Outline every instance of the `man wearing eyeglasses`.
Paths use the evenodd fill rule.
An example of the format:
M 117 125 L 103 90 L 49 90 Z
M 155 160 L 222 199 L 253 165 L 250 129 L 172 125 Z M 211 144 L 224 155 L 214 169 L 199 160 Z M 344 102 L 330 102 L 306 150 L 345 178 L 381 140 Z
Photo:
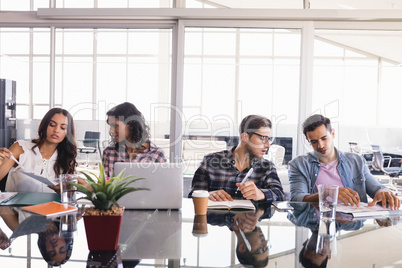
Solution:
M 263 158 L 264 154 L 269 150 L 272 139 L 271 132 L 272 124 L 270 120 L 264 117 L 256 115 L 249 115 L 242 120 L 239 129 L 240 135 L 239 144 L 231 149 L 206 155 L 194 175 L 191 189 L 189 196 L 191 199 L 193 190 L 205 190 L 209 191 L 209 199 L 213 201 L 223 201 L 237 199 L 246 199 L 265 202 L 280 201 L 285 199 L 283 189 L 275 168 L 273 163 Z
M 306 119 L 303 125 L 303 132 L 307 140 L 315 151 L 302 156 L 299 156 L 289 162 L 288 172 L 290 185 L 291 199 L 293 201 L 318 202 L 317 185 L 321 184 L 334 185 L 339 185 L 338 201 L 342 202 L 346 205 L 354 205 L 359 206 L 360 201 L 368 203 L 367 195 L 374 199 L 368 206 L 372 206 L 379 202 L 385 207 L 388 205 L 390 209 L 399 209 L 400 205 L 400 200 L 390 191 L 379 183 L 371 174 L 363 157 L 354 153 L 343 153 L 336 149 L 333 142 L 335 135 L 334 129 L 332 129 L 330 119 L 318 114 L 315 114 Z

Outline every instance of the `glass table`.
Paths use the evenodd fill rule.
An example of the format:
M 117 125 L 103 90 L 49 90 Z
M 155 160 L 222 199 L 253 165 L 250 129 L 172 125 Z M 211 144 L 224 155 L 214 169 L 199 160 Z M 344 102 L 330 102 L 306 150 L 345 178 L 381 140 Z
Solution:
M 0 262 L 2 267 L 51 267 L 70 255 L 61 267 L 305 267 L 298 261 L 316 263 L 327 262 L 327 267 L 398 267 L 402 265 L 402 224 L 397 217 L 389 218 L 385 217 L 356 220 L 345 214 L 337 214 L 337 220 L 326 229 L 332 231 L 331 238 L 326 241 L 324 236 L 316 204 L 304 203 L 290 203 L 294 210 L 279 210 L 273 207 L 258 207 L 255 212 L 230 213 L 226 211 L 209 211 L 207 216 L 195 216 L 191 199 L 184 198 L 182 210 L 126 210 L 123 217 L 123 222 L 119 240 L 119 249 L 115 251 L 93 252 L 88 251 L 83 220 L 80 216 L 70 215 L 48 220 L 37 216 L 23 215 L 27 218 L 12 232 L 8 225 L 12 225 L 8 218 L 10 211 L 19 211 L 18 207 L 0 206 L 2 219 L 0 219 Z M 63 249 L 49 254 L 43 254 L 43 234 L 64 237 Z M 11 236 L 12 240 L 10 245 L 6 244 Z

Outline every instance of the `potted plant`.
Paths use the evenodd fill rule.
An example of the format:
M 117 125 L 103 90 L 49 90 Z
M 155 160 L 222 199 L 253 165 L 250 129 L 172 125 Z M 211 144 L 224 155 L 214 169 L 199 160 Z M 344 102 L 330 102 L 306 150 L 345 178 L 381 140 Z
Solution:
M 124 177 L 124 169 L 119 175 L 107 178 L 102 164 L 99 164 L 99 176 L 91 172 L 80 172 L 85 176 L 86 186 L 71 182 L 69 183 L 76 187 L 76 191 L 85 194 L 77 200 L 86 199 L 93 203 L 93 207 L 86 208 L 83 215 L 89 250 L 116 250 L 118 246 L 118 242 L 122 217 L 124 211 L 124 207 L 119 206 L 117 202 L 120 198 L 129 193 L 140 190 L 148 190 L 148 189 L 128 186 L 132 183 L 143 178 L 129 179 L 133 176 L 128 176 Z

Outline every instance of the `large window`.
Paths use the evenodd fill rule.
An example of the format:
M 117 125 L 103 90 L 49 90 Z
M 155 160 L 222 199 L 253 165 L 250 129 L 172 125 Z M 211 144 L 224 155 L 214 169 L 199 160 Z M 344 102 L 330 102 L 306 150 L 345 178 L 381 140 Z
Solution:
M 155 120 L 168 121 L 169 116 L 163 108 L 163 112 L 154 109 L 157 103 L 170 103 L 171 36 L 171 30 L 157 29 L 152 30 L 74 29 L 57 29 L 56 33 L 55 82 L 55 105 L 72 109 L 77 120 L 86 120 L 99 119 L 98 114 L 90 112 L 94 105 L 101 104 L 107 108 L 121 102 L 130 101 L 136 104 L 146 117 Z M 2 55 L 0 59 L 0 77 L 17 81 L 17 118 L 30 119 L 29 106 L 33 107 L 32 119 L 40 119 L 49 108 L 50 92 L 50 29 L 2 28 L 0 34 L 0 51 Z
M 134 103 L 152 125 L 153 136 L 162 136 L 169 133 L 168 125 L 170 114 L 166 104 L 170 104 L 171 66 L 171 29 L 149 29 L 145 30 L 125 29 L 58 29 L 56 33 L 56 103 L 60 103 L 64 107 L 70 109 L 75 119 L 82 120 L 104 120 L 106 111 L 115 105 L 126 101 Z M 165 125 L 164 129 L 159 128 L 161 124 Z
M 252 28 L 186 28 L 185 41 L 184 90 L 184 101 L 183 110 L 187 122 L 186 131 L 190 134 L 201 134 L 206 131 L 218 135 L 238 135 L 237 128 L 242 118 L 250 114 L 258 114 L 271 118 L 274 124 L 295 124 L 297 120 L 297 109 L 300 69 L 300 30 Z
M 88 120 L 100 118 L 86 109 L 92 109 L 92 103 L 99 104 L 108 108 L 116 104 L 128 101 L 135 103 L 147 118 L 151 118 L 152 108 L 157 103 L 170 103 L 171 34 L 171 30 L 155 29 L 142 30 L 110 29 L 89 29 L 85 30 L 67 29 L 61 29 L 56 31 L 56 65 L 57 77 L 56 81 L 58 96 L 57 103 L 62 103 L 66 107 L 73 107 L 76 111 L 75 118 Z M 158 115 L 157 119 L 167 121 L 169 117 Z M 101 115 L 102 120 L 105 115 Z
M 17 104 L 17 118 L 24 119 L 29 118 L 31 104 L 33 104 L 35 114 L 44 107 L 46 111 L 49 106 L 49 55 L 50 33 L 49 29 L 35 28 L 0 28 L 0 77 L 3 78 L 17 81 L 17 88 L 16 92 Z
M 346 30 L 316 30 L 317 37 L 314 44 L 314 75 L 313 98 L 313 110 L 324 112 L 331 117 L 335 118 L 344 125 L 355 126 L 363 126 L 402 127 L 402 122 L 393 120 L 391 116 L 398 113 L 397 100 L 402 99 L 402 93 L 400 83 L 401 71 L 400 64 L 402 58 L 398 52 L 399 47 L 388 44 L 391 42 L 398 43 L 402 42 L 402 34 L 398 31 L 368 31 Z

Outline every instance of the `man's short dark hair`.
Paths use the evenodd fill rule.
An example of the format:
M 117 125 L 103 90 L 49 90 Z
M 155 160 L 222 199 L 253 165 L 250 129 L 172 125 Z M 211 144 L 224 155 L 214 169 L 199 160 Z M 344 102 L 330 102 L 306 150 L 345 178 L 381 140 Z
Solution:
M 240 135 L 245 132 L 247 133 L 251 132 L 255 132 L 259 130 L 261 127 L 265 127 L 272 128 L 272 124 L 270 120 L 267 118 L 262 116 L 256 115 L 247 115 L 242 121 L 239 127 L 239 129 Z
M 322 265 L 317 265 L 313 263 L 311 259 L 306 258 L 304 255 L 304 253 L 306 249 L 308 241 L 306 241 L 303 246 L 302 249 L 299 254 L 299 261 L 302 265 L 303 267 L 308 268 L 323 268 L 327 267 L 328 257 L 328 256 L 325 258 L 321 264 Z
M 303 123 L 303 132 L 306 137 L 307 137 L 307 132 L 309 132 L 313 131 L 317 128 L 323 125 L 325 125 L 326 128 L 330 133 L 332 129 L 330 119 L 319 114 L 314 114 L 306 119 Z

